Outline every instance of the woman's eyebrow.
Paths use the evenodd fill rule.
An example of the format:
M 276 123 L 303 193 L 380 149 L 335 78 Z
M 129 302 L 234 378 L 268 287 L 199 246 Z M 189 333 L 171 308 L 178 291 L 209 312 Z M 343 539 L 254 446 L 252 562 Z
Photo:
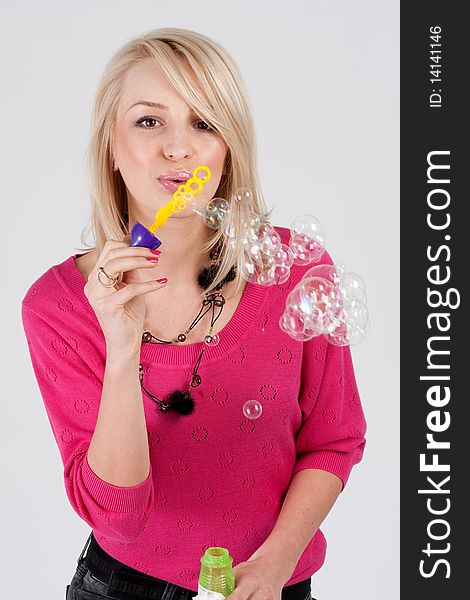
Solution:
M 154 108 L 160 109 L 167 110 L 169 107 L 160 103 L 153 102 L 144 100 L 140 100 L 130 106 L 127 110 L 126 113 L 133 107 L 137 105 L 141 105 L 148 106 Z M 195 115 L 197 115 L 197 113 L 192 109 L 191 108 L 191 113 Z
M 143 105 L 151 107 L 165 110 L 169 108 L 168 107 L 162 104 L 148 101 L 144 100 L 139 100 L 128 108 L 126 112 L 127 112 L 133 107 L 137 105 Z

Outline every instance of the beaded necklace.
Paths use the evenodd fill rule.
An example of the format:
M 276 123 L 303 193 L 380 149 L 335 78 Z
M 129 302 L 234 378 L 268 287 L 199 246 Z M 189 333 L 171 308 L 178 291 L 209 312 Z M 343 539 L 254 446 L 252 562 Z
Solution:
M 226 277 L 216 286 L 215 291 L 209 294 L 205 294 L 198 314 L 187 329 L 171 340 L 162 340 L 148 331 L 144 331 L 142 335 L 142 343 L 167 344 L 176 344 L 184 342 L 187 338 L 187 334 L 192 331 L 205 315 L 212 309 L 211 321 L 208 333 L 203 338 L 204 344 L 194 366 L 188 388 L 183 392 L 177 389 L 168 394 L 162 399 L 153 394 L 146 388 L 144 380 L 144 370 L 142 364 L 139 364 L 139 377 L 142 390 L 157 405 L 156 409 L 164 413 L 172 410 L 182 415 L 188 415 L 194 412 L 195 403 L 191 393 L 192 388 L 198 387 L 203 381 L 198 371 L 205 349 L 214 342 L 213 329 L 215 323 L 222 313 L 225 301 L 221 291 L 224 285 L 236 278 L 236 269 L 233 265 Z M 216 271 L 216 265 L 202 270 L 198 277 L 198 284 L 203 290 L 207 289 L 212 282 Z

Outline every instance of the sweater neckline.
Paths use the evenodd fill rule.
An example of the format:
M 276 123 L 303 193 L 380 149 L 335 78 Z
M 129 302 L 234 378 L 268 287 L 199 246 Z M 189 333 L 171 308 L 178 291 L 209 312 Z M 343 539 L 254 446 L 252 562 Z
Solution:
M 226 356 L 237 347 L 253 328 L 257 317 L 260 313 L 269 294 L 270 287 L 247 282 L 241 298 L 230 320 L 218 333 L 220 342 L 215 346 L 206 346 L 202 363 L 207 364 Z M 141 348 L 141 361 L 156 364 L 161 364 L 170 369 L 185 366 L 193 366 L 205 344 L 202 341 L 184 345 L 155 344 L 143 342 Z M 70 256 L 63 264 L 64 268 L 61 273 L 63 279 L 85 309 L 99 325 L 95 314 L 84 292 L 85 281 L 74 260 L 86 253 L 79 253 Z

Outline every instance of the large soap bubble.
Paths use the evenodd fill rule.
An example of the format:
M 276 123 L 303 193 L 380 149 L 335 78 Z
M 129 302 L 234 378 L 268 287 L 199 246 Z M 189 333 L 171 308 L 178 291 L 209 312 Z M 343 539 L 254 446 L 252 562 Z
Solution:
M 204 224 L 211 229 L 217 229 L 223 225 L 227 219 L 229 214 L 229 205 L 226 199 L 215 197 L 206 206 L 202 215 Z

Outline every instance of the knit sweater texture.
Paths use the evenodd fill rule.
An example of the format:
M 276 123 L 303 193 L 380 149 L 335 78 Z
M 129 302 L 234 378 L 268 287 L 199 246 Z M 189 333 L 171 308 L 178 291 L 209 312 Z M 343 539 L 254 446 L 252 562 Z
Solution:
M 103 480 L 90 469 L 87 453 L 98 415 L 106 362 L 106 340 L 93 310 L 84 293 L 85 281 L 75 263 L 76 254 L 47 270 L 30 287 L 22 300 L 22 318 L 35 376 L 62 460 L 65 491 L 74 511 L 91 527 L 100 546 L 113 557 L 139 571 L 196 591 L 202 553 L 210 546 L 226 546 L 233 558 L 233 566 L 248 559 L 273 531 L 293 474 L 303 469 L 319 469 L 335 474 L 346 484 L 353 465 L 361 460 L 365 444 L 366 425 L 354 373 L 350 348 L 332 345 L 322 335 L 305 342 L 296 341 L 281 330 L 279 324 L 288 294 L 312 265 L 292 267 L 289 280 L 282 285 L 264 286 L 248 283 L 235 313 L 219 334 L 219 345 L 207 347 L 200 365 L 201 385 L 194 390 L 195 412 L 188 416 L 157 411 L 155 403 L 142 392 L 147 428 L 151 467 L 147 480 L 133 487 L 119 487 Z M 193 367 L 204 342 L 185 345 L 142 344 L 140 361 L 144 370 L 146 388 L 160 398 L 175 389 L 187 389 Z M 307 579 L 320 568 L 325 559 L 326 541 L 320 529 L 306 546 L 287 585 Z M 259 400 L 263 413 L 256 419 L 247 419 L 242 408 L 248 400 Z M 326 250 L 315 264 L 334 264 Z M 284 243 L 288 243 L 290 231 L 276 226 Z

